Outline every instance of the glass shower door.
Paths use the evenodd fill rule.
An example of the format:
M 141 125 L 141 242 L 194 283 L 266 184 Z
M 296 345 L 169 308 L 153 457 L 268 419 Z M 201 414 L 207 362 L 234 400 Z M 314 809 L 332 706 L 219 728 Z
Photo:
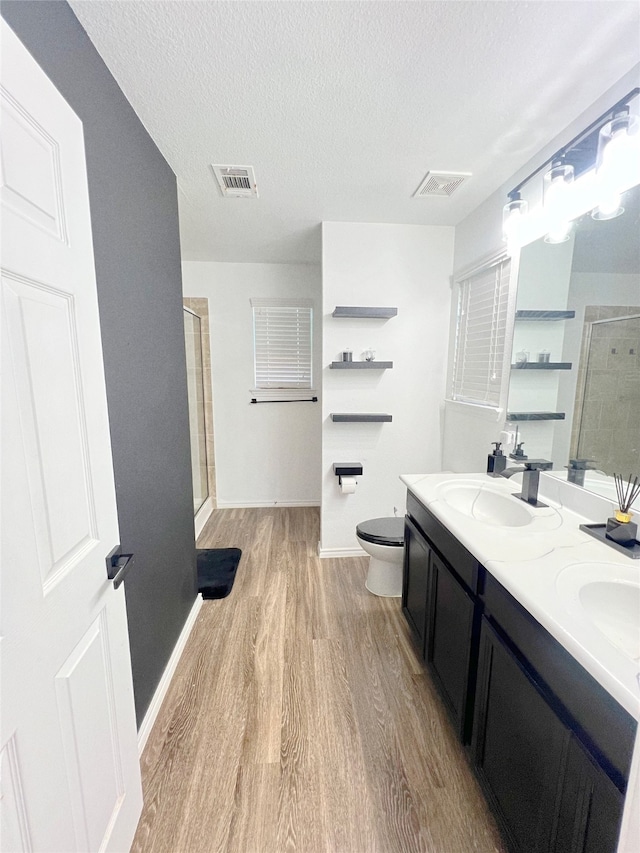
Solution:
M 204 375 L 200 318 L 188 309 L 183 307 L 185 335 L 189 416 L 193 486 L 194 516 L 199 511 L 209 494 L 208 486 L 204 397 Z
M 640 464 L 640 315 L 630 315 L 592 321 L 589 339 L 581 409 L 577 426 L 577 455 L 592 460 L 598 470 L 610 476 L 615 472 L 626 477 L 629 472 L 638 472 Z

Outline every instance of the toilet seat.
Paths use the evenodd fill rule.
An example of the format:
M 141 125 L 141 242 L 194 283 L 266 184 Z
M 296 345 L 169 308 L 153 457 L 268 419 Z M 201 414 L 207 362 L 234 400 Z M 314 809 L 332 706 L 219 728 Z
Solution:
M 404 547 L 404 519 L 395 517 L 385 517 L 364 521 L 357 525 L 356 530 L 357 536 L 363 540 L 374 544 L 391 547 Z

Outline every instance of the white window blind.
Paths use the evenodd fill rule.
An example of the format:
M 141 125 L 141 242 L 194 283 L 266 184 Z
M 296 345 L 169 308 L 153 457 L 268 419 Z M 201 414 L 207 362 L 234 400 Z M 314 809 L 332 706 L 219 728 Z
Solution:
M 454 400 L 489 406 L 499 407 L 506 339 L 506 328 L 509 286 L 510 259 L 505 259 L 500 262 L 482 269 L 459 282 L 459 293 L 457 327 L 452 394 Z
M 312 305 L 310 300 L 274 300 L 252 299 L 254 340 L 255 390 L 278 389 L 289 393 L 276 395 L 262 394 L 263 399 L 272 396 L 293 399 L 300 396 L 295 389 L 305 389 L 309 391 L 312 387 Z

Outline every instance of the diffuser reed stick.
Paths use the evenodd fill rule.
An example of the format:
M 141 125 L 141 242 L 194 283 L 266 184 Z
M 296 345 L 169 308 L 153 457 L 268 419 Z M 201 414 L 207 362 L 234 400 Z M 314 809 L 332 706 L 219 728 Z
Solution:
M 619 507 L 615 512 L 614 517 L 608 518 L 606 526 L 606 537 L 626 547 L 634 547 L 637 543 L 636 537 L 638 529 L 637 524 L 632 521 L 631 507 L 640 493 L 640 481 L 638 476 L 633 477 L 630 473 L 628 483 L 623 480 L 622 476 L 614 473 L 614 479 Z
M 640 481 L 637 475 L 632 481 L 630 473 L 628 482 L 625 484 L 622 476 L 614 473 L 614 478 L 619 505 L 619 511 L 623 514 L 628 515 L 631 507 L 640 493 Z

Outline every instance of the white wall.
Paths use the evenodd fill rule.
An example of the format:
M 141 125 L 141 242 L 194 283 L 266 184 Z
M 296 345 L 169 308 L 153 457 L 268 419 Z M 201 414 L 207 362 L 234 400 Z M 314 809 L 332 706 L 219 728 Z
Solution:
M 318 265 L 249 264 L 202 262 L 183 262 L 183 287 L 185 296 L 207 297 L 209 302 L 216 468 L 218 506 L 318 505 L 320 501 L 321 404 L 304 402 L 251 404 L 249 391 L 254 386 L 252 313 L 250 302 L 251 297 L 310 298 L 314 300 L 314 381 L 320 398 L 321 342 L 321 273 Z
M 636 66 L 615 85 L 610 89 L 586 111 L 568 125 L 565 131 L 554 139 L 488 198 L 456 227 L 454 265 L 454 273 L 472 266 L 481 258 L 497 253 L 502 245 L 502 210 L 510 190 L 549 157 L 637 85 L 640 66 Z M 443 468 L 455 471 L 481 471 L 485 469 L 487 452 L 490 448 L 489 442 L 495 440 L 503 426 L 504 418 L 498 418 L 496 422 L 488 419 L 487 413 L 470 410 L 463 414 L 457 406 L 447 404 L 444 417 L 446 440 L 443 449 Z M 455 317 L 450 318 L 450 327 L 455 329 Z M 450 358 L 449 375 L 452 368 Z
M 450 227 L 324 222 L 323 227 L 323 313 L 322 514 L 321 555 L 326 556 L 359 552 L 355 535 L 356 523 L 370 518 L 393 515 L 394 505 L 403 515 L 407 492 L 398 479 L 401 473 L 427 473 L 441 469 L 441 410 L 444 397 L 454 228 Z M 352 348 L 354 359 L 361 359 L 362 349 L 375 348 L 377 360 L 393 360 L 393 369 L 382 371 L 348 371 L 328 369 L 346 347 Z M 330 316 L 336 305 L 397 306 L 398 316 L 388 320 L 339 319 Z M 362 462 L 364 470 L 354 495 L 341 495 L 332 468 L 334 462 Z M 392 414 L 393 422 L 380 424 L 332 423 L 331 412 L 373 412 Z
M 520 310 L 566 310 L 567 306 L 574 247 L 574 234 L 568 241 L 558 244 L 546 244 L 542 238 L 523 248 L 520 256 L 516 308 Z M 513 412 L 532 411 L 565 411 L 558 399 L 559 384 L 565 371 L 516 370 L 510 372 L 508 410 Z M 530 353 L 529 361 L 537 361 L 541 350 L 548 350 L 552 363 L 571 359 L 563 359 L 565 331 L 570 324 L 566 321 L 515 321 L 511 362 L 516 363 L 515 353 L 523 350 Z M 507 429 L 519 428 L 519 441 L 525 440 L 524 452 L 531 458 L 543 458 L 551 461 L 555 437 L 564 430 L 570 436 L 571 412 L 567 412 L 565 421 L 548 421 L 509 423 Z

